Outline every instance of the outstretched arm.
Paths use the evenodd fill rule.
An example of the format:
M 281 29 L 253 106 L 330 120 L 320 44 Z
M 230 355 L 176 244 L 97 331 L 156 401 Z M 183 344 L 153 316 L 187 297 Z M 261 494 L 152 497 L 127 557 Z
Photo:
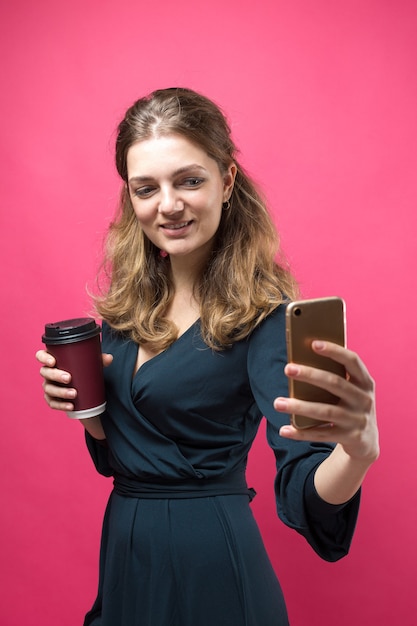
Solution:
M 274 407 L 278 412 L 293 413 L 314 418 L 323 422 L 323 426 L 300 430 L 289 425 L 281 426 L 280 435 L 286 439 L 317 442 L 332 442 L 337 444 L 333 451 L 317 468 L 314 479 L 315 488 L 322 499 L 331 504 L 341 504 L 351 499 L 358 490 L 369 468 L 379 455 L 379 447 L 375 405 L 375 384 L 363 362 L 356 353 L 329 342 L 315 341 L 312 346 L 315 351 L 344 365 L 348 375 L 346 380 L 334 374 L 306 366 L 291 363 L 286 366 L 285 373 L 289 377 L 322 387 L 341 399 L 337 405 L 324 404 L 281 397 L 275 399 Z

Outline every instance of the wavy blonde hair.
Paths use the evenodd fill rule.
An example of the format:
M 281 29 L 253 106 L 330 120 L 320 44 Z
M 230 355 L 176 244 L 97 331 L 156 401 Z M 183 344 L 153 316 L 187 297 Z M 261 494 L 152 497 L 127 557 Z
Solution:
M 178 331 L 174 323 L 165 316 L 173 296 L 169 258 L 162 258 L 159 249 L 144 235 L 133 210 L 127 187 L 127 152 L 133 143 L 157 136 L 179 134 L 203 149 L 217 164 L 221 173 L 225 173 L 232 162 L 236 164 L 237 172 L 229 208 L 223 211 L 212 252 L 195 288 L 195 295 L 200 305 L 200 321 L 202 337 L 207 345 L 214 349 L 222 349 L 249 335 L 256 325 L 285 300 L 295 298 L 297 291 L 295 280 L 284 264 L 274 261 L 279 249 L 278 237 L 261 195 L 236 159 L 237 150 L 231 138 L 230 128 L 221 110 L 209 99 L 189 89 L 174 88 L 156 91 L 132 105 L 119 125 L 116 143 L 116 167 L 125 184 L 122 190 L 118 213 L 109 228 L 104 263 L 105 287 L 95 299 L 97 313 L 115 329 L 126 334 L 137 343 L 146 344 L 154 351 L 164 350 L 177 339 Z

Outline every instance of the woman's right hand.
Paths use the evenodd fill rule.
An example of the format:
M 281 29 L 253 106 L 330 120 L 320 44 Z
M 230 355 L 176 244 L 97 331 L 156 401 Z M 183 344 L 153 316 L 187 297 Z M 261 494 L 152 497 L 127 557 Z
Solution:
M 45 402 L 53 409 L 65 411 L 73 411 L 74 407 L 72 400 L 76 398 L 77 390 L 67 385 L 71 382 L 71 377 L 70 373 L 59 369 L 55 367 L 56 363 L 55 359 L 51 354 L 44 350 L 39 350 L 36 354 L 37 359 L 42 365 L 40 373 L 44 380 L 42 386 L 43 386 Z
M 77 393 L 76 389 L 70 386 L 71 378 L 71 373 L 56 368 L 56 360 L 51 354 L 44 350 L 39 350 L 36 354 L 36 358 L 42 365 L 40 371 L 40 375 L 44 378 L 43 387 L 45 400 L 52 409 L 64 411 L 74 411 L 74 405 L 72 402 L 76 397 Z M 112 355 L 108 354 L 102 354 L 103 366 L 109 365 L 113 359 Z

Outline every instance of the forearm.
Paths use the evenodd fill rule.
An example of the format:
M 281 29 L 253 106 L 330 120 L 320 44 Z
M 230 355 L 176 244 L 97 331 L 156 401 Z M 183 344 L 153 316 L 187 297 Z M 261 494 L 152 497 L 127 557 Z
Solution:
M 315 487 L 320 497 L 328 503 L 337 505 L 348 501 L 356 494 L 362 483 L 369 468 L 375 459 L 369 460 L 359 459 L 355 459 L 349 456 L 344 450 L 342 446 L 338 444 L 333 451 L 318 467 L 315 474 L 314 481 Z
M 80 420 L 87 432 L 94 438 L 98 440 L 102 440 L 107 439 L 102 426 L 100 416 L 90 417 L 92 418 L 84 419 Z

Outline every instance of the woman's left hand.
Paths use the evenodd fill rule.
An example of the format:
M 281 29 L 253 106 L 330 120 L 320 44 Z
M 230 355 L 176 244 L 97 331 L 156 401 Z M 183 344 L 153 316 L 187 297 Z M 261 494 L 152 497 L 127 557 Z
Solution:
M 288 398 L 277 398 L 274 403 L 274 407 L 277 411 L 314 418 L 323 423 L 319 426 L 301 430 L 289 425 L 281 427 L 280 435 L 294 440 L 325 441 L 339 443 L 350 458 L 370 464 L 379 457 L 378 430 L 376 420 L 375 395 L 375 384 L 366 367 L 357 354 L 336 344 L 323 341 L 313 341 L 312 350 L 344 365 L 347 373 L 346 379 L 331 373 L 304 365 L 289 363 L 284 370 L 287 376 L 325 389 L 341 399 L 334 405 Z

